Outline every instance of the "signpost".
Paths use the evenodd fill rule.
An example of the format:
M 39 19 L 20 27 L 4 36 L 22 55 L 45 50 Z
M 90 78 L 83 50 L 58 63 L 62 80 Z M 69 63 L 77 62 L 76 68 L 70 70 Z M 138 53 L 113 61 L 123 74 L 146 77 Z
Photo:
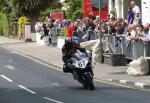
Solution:
M 97 8 L 99 9 L 99 18 L 100 16 L 99 25 L 99 35 L 100 45 L 99 43 L 100 51 L 100 63 L 103 63 L 103 51 L 102 48 L 103 50 L 102 45 L 103 47 L 102 42 L 102 32 L 101 28 L 102 24 L 102 9 L 105 4 L 108 4 L 108 0 L 90 0 L 93 5 Z
M 102 32 L 101 27 L 102 23 L 101 25 L 102 22 L 101 19 L 102 21 L 101 16 L 101 2 L 102 4 L 101 0 L 99 0 L 99 14 L 100 18 L 99 23 L 99 32 L 100 42 L 99 47 L 100 45 L 100 62 L 103 63 L 103 54 L 102 51 L 103 53 L 102 48 Z
M 63 12 L 54 12 L 50 14 L 50 15 L 53 19 L 58 20 L 62 22 L 64 18 Z

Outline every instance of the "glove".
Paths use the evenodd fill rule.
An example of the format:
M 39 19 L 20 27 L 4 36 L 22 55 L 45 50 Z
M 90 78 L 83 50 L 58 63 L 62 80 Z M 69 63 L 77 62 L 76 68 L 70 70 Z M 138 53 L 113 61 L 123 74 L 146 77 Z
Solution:
M 72 67 L 71 63 L 67 63 L 67 68 L 71 68 Z
M 86 49 L 85 48 L 81 48 L 81 50 L 80 51 L 84 53 L 86 52 Z

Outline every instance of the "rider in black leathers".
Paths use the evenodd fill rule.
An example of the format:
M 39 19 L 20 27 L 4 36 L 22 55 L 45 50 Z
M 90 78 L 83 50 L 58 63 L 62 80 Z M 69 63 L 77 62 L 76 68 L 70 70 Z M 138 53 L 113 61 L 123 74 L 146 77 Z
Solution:
M 72 55 L 72 53 L 76 51 L 76 50 L 80 50 L 79 51 L 84 53 L 87 55 L 88 55 L 85 48 L 80 47 L 80 44 L 79 43 L 74 41 L 71 39 L 67 39 L 65 42 L 64 46 L 62 48 L 62 53 L 63 55 L 62 59 L 64 63 L 63 70 L 66 74 L 68 72 L 72 73 L 72 70 L 70 66 L 71 66 L 70 61 L 70 59 Z M 93 75 L 92 67 L 91 70 L 90 70 Z

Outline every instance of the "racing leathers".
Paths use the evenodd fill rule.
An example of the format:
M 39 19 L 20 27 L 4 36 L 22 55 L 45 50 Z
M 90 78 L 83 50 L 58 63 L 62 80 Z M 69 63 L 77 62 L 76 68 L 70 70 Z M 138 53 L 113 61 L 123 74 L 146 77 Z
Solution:
M 87 55 L 88 55 L 85 48 L 80 47 L 80 44 L 72 41 L 70 42 L 71 41 L 67 42 L 66 42 L 62 48 L 62 52 L 63 56 L 62 59 L 64 63 L 63 70 L 66 74 L 68 72 L 72 73 L 71 64 L 70 58 L 71 58 L 73 53 L 74 53 L 78 50 L 81 52 L 86 54 Z M 91 70 L 90 70 L 93 75 L 92 67 L 91 66 Z

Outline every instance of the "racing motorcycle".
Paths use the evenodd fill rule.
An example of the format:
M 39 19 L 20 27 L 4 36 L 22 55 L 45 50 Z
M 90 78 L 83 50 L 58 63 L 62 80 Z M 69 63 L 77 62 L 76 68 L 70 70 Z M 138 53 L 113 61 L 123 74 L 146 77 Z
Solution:
M 71 59 L 70 58 L 71 62 L 71 67 L 72 73 L 74 77 L 74 79 L 78 80 L 84 87 L 90 89 L 90 90 L 94 90 L 95 86 L 94 88 L 93 80 L 92 67 L 91 60 L 90 56 L 86 54 L 79 51 L 78 51 L 74 53 L 73 52 Z

